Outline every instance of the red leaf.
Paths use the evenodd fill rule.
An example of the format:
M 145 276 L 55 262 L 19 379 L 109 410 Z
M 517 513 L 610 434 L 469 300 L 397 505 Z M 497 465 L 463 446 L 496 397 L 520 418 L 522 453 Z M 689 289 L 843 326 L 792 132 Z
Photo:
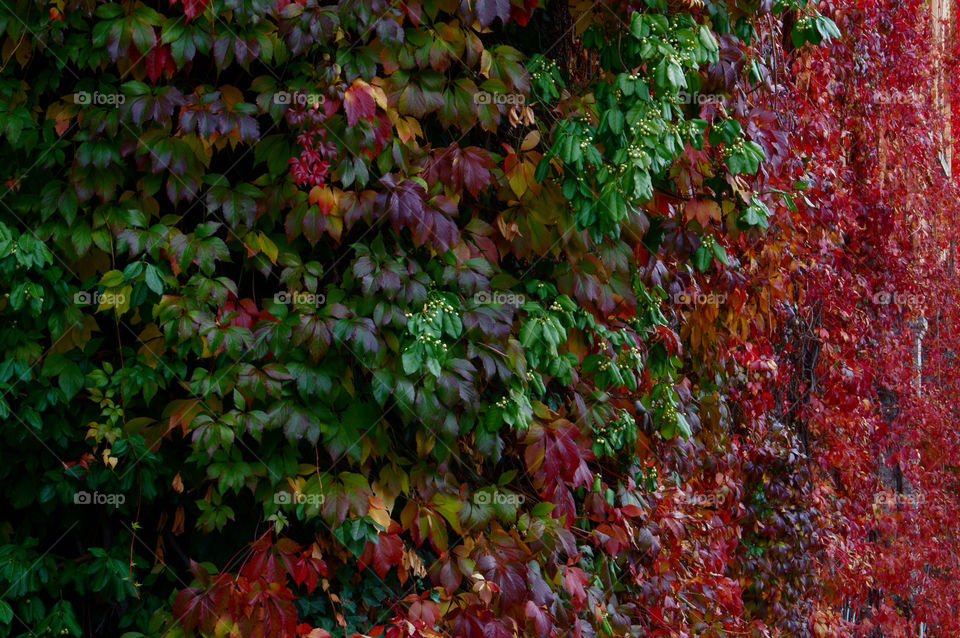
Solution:
M 460 148 L 454 143 L 432 158 L 427 168 L 426 178 L 431 182 L 440 181 L 458 191 L 465 188 L 475 197 L 491 184 L 491 169 L 495 168 L 495 163 L 487 150 L 477 147 Z
M 315 588 L 319 580 L 319 576 L 327 576 L 327 567 L 325 562 L 321 558 L 314 556 L 313 547 L 309 547 L 302 552 L 296 562 L 293 571 L 291 575 L 297 585 L 301 585 L 306 584 L 308 592 L 312 592 Z
M 202 12 L 210 0 L 171 0 L 171 6 L 175 5 L 178 2 L 182 3 L 185 17 L 187 21 L 191 20 Z
M 586 574 L 580 567 L 564 567 L 564 587 L 571 596 L 571 601 L 575 611 L 579 611 L 583 606 L 586 600 L 585 586 L 588 581 Z
M 174 599 L 172 608 L 174 616 L 178 618 L 185 630 L 190 631 L 199 626 L 203 629 L 205 633 L 212 629 L 215 618 L 219 615 L 211 592 L 199 587 L 195 588 L 187 588 L 178 592 Z
M 666 326 L 658 325 L 654 327 L 654 328 L 658 336 L 660 337 L 667 349 L 669 354 L 680 354 L 682 347 L 680 338 L 678 334 Z
M 402 541 L 397 534 L 400 530 L 400 526 L 393 522 L 389 532 L 380 533 L 377 544 L 367 542 L 363 553 L 358 560 L 358 564 L 361 570 L 372 564 L 374 569 L 382 579 L 392 566 L 399 565 L 402 559 Z
M 373 120 L 376 112 L 376 104 L 370 86 L 361 80 L 356 78 L 349 89 L 345 91 L 343 103 L 347 118 L 348 125 L 352 127 L 355 126 L 361 117 L 369 120 Z
M 511 18 L 521 26 L 526 26 L 532 13 L 538 6 L 538 0 L 525 0 L 523 7 L 511 6 Z
M 550 635 L 550 629 L 552 624 L 547 614 L 532 601 L 528 600 L 525 606 L 525 616 L 529 619 L 533 620 L 538 634 L 542 637 Z
M 315 628 L 307 623 L 301 623 L 296 626 L 297 635 L 306 638 L 333 638 L 331 634 L 325 630 L 320 628 Z
M 176 71 L 176 67 L 167 45 L 157 45 L 152 48 L 145 57 L 145 65 L 148 77 L 154 85 L 165 70 L 169 78 Z

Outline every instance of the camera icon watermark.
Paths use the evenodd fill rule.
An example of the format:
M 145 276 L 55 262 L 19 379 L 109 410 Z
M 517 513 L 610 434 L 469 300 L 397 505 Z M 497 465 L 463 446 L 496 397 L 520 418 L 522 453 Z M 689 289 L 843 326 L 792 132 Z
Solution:
M 922 295 L 910 293 L 901 293 L 898 291 L 888 292 L 890 291 L 878 291 L 871 296 L 871 302 L 877 305 L 886 305 L 893 304 L 901 306 L 918 306 L 922 305 L 924 299 Z
M 74 94 L 74 103 L 83 106 L 119 106 L 125 103 L 126 99 L 125 95 L 117 93 L 102 93 L 98 91 L 89 92 L 85 91 L 81 91 Z
M 118 493 L 101 493 L 97 491 L 91 492 L 83 491 L 79 491 L 74 494 L 73 500 L 74 504 L 81 505 L 109 505 L 116 507 L 125 503 L 126 498 L 124 494 Z
M 475 505 L 499 505 L 518 506 L 524 504 L 527 498 L 522 495 L 508 493 L 504 493 L 497 491 L 482 491 L 474 494 L 472 500 Z
M 317 494 L 306 494 L 298 491 L 296 492 L 282 491 L 274 494 L 274 504 L 279 505 L 313 505 L 322 506 L 324 502 L 324 496 Z
M 301 106 L 313 106 L 317 109 L 324 99 L 323 95 L 318 93 L 309 93 L 301 91 L 281 91 L 273 94 L 273 102 L 276 104 L 292 106 L 296 105 Z
M 718 306 L 726 303 L 727 295 L 723 293 L 706 293 L 698 292 L 696 293 L 685 291 L 675 293 L 671 297 L 672 303 L 679 305 L 690 305 L 694 306 L 711 305 Z
M 274 294 L 274 302 L 287 305 L 312 305 L 317 308 L 326 303 L 326 295 L 299 291 L 281 291 Z
M 474 294 L 474 301 L 478 304 L 489 304 L 510 305 L 516 307 L 522 306 L 526 301 L 525 295 L 515 293 L 511 293 L 499 291 L 481 291 Z
M 480 91 L 474 94 L 474 103 L 479 104 L 511 105 L 525 105 L 525 95 L 516 93 L 492 93 L 484 91 Z
M 102 293 L 97 291 L 79 291 L 73 295 L 73 300 L 75 305 L 105 305 L 114 306 L 123 305 L 126 301 L 126 295 L 122 293 L 118 293 L 106 292 Z

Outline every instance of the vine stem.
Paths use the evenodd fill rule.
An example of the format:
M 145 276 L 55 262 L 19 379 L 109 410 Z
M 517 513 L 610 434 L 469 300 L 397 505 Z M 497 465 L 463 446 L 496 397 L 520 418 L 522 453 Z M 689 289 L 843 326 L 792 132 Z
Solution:
M 140 511 L 142 503 L 142 483 L 138 482 L 138 503 L 137 512 L 132 531 L 130 546 L 128 566 L 128 579 L 130 580 L 135 596 L 138 600 L 140 599 L 139 592 L 136 582 L 133 578 L 132 570 L 134 565 L 133 555 L 134 547 L 134 542 L 136 537 L 136 533 L 139 523 Z

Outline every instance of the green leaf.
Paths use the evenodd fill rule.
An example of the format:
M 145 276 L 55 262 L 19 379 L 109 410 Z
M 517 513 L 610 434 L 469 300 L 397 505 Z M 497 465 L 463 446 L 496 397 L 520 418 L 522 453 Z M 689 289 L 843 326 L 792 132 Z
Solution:
M 697 269 L 702 272 L 706 271 L 710 264 L 712 259 L 711 253 L 706 246 L 702 245 L 696 249 L 692 258 L 692 262 Z
M 113 288 L 123 284 L 126 280 L 123 273 L 118 270 L 110 270 L 102 276 L 99 282 L 100 285 L 109 288 Z
M 719 244 L 714 242 L 712 245 L 712 251 L 716 259 L 723 264 L 729 266 L 728 258 L 726 253 L 724 247 Z
M 441 366 L 438 360 L 431 356 L 426 356 L 426 366 L 429 372 L 438 378 L 441 376 Z
M 418 344 L 406 349 L 401 357 L 403 369 L 406 374 L 412 374 L 420 369 L 422 358 L 422 347 Z
M 145 283 L 149 289 L 159 295 L 162 295 L 164 291 L 164 286 L 163 279 L 158 268 L 151 264 L 152 265 L 147 265 L 145 275 Z
M 67 400 L 72 399 L 80 389 L 84 387 L 85 378 L 78 365 L 72 361 L 67 360 L 59 376 L 58 382 L 61 389 L 66 396 Z
M 687 87 L 687 83 L 682 69 L 679 64 L 671 62 L 667 66 L 667 77 L 670 85 L 674 88 L 679 90 Z

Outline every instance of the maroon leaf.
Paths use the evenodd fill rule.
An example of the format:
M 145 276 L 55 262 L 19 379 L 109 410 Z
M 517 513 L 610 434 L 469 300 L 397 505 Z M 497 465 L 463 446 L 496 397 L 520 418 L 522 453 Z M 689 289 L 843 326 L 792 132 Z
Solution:
M 510 0 L 475 0 L 473 10 L 476 17 L 482 27 L 488 27 L 498 17 L 505 23 L 509 20 L 511 11 L 511 5 Z
M 168 45 L 161 45 L 157 44 L 146 55 L 144 62 L 149 79 L 155 84 L 165 70 L 168 76 L 172 76 L 176 70 L 176 66 L 170 53 Z
M 533 620 L 536 628 L 537 634 L 542 637 L 550 635 L 550 631 L 552 624 L 546 612 L 539 607 L 532 601 L 528 600 L 525 606 L 525 616 L 529 619 Z
M 425 176 L 430 182 L 440 181 L 457 191 L 461 191 L 465 188 L 475 197 L 491 183 L 491 170 L 496 166 L 488 151 L 478 147 L 469 147 L 461 149 L 456 144 L 452 144 L 430 160 Z

